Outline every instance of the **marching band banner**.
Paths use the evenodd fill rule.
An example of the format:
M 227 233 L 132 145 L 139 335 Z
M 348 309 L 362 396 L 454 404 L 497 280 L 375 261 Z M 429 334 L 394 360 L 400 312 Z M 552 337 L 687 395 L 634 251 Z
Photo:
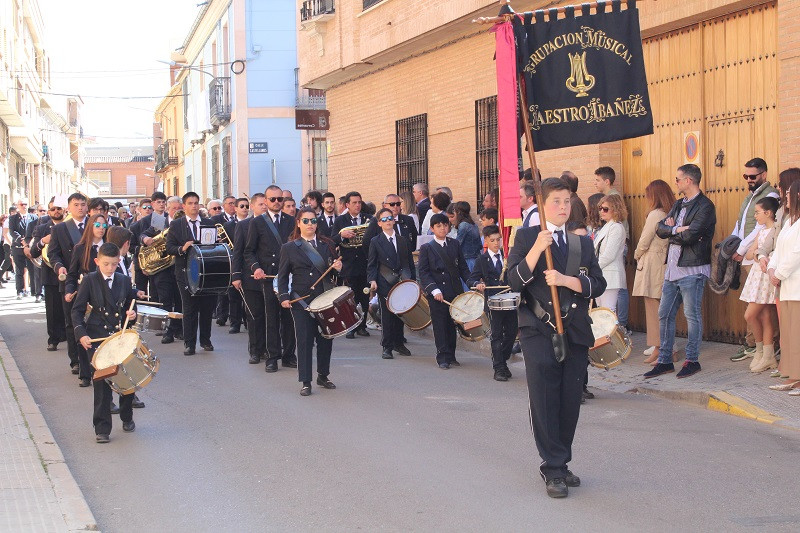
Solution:
M 513 18 L 518 71 L 524 75 L 533 142 L 536 151 L 572 146 L 609 142 L 653 133 L 653 121 L 644 66 L 638 11 L 633 0 L 627 0 L 627 8 L 623 10 L 620 0 L 598 3 L 596 15 L 589 14 L 589 7 L 571 6 L 565 7 L 565 18 L 557 19 L 557 9 L 525 13 Z

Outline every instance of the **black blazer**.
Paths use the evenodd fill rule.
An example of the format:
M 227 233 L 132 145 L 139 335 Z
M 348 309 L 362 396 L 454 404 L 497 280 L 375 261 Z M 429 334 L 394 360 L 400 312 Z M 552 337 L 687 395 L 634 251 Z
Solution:
M 223 210 L 223 212 L 217 215 L 210 217 L 211 221 L 215 224 L 220 224 L 224 225 L 229 222 L 228 217 L 227 219 L 227 215 Z M 233 217 L 234 221 L 236 218 L 236 214 L 234 214 Z
M 507 285 L 508 271 L 503 273 L 502 280 L 493 263 L 488 252 L 483 252 L 476 260 L 467 282 L 468 287 L 473 288 L 482 282 L 488 286 Z M 488 298 L 502 291 L 504 289 L 486 289 L 483 293 L 486 299 L 485 311 L 488 311 Z
M 73 249 L 70 265 L 68 269 L 65 291 L 68 294 L 75 292 L 78 288 L 80 276 L 96 271 L 96 265 L 93 260 L 97 258 L 97 250 L 93 248 L 90 252 L 90 259 L 88 271 L 83 268 L 82 262 L 85 249 L 85 245 L 79 242 Z
M 181 249 L 187 241 L 193 241 L 199 245 L 200 240 L 195 240 L 189 226 L 189 216 L 174 220 L 170 223 L 166 241 L 166 253 L 175 256 L 175 277 L 179 284 L 186 286 L 187 281 L 186 274 L 187 258 L 188 250 L 184 251 Z M 214 223 L 208 218 L 198 217 L 199 222 L 198 229 L 208 227 L 215 227 Z
M 232 281 L 242 281 L 242 290 L 249 290 L 260 291 L 262 287 L 262 282 L 254 279 L 249 271 L 243 271 L 244 262 L 244 251 L 248 235 L 249 227 L 255 218 L 251 217 L 235 224 L 235 230 L 231 236 L 234 242 L 232 265 Z
M 322 235 L 329 238 L 333 238 L 333 225 L 328 223 L 328 216 L 324 212 L 320 215 L 318 215 L 318 221 L 317 234 Z M 336 214 L 332 215 L 334 223 L 337 217 Z
M 454 264 L 459 275 L 459 279 L 453 279 L 447 267 L 434 246 L 441 246 L 434 240 L 422 245 L 419 256 L 419 279 L 425 293 L 431 295 L 434 290 L 439 289 L 442 293 L 445 300 L 452 301 L 458 295 L 464 292 L 461 282 L 467 282 L 470 274 L 467 264 L 457 240 L 447 237 L 446 241 L 447 245 L 444 250 Z
M 547 268 L 544 252 L 542 253 L 533 271 L 528 268 L 525 257 L 533 245 L 540 231 L 540 226 L 519 229 L 516 234 L 514 246 L 509 254 L 507 268 L 509 283 L 513 291 L 520 292 L 523 300 L 519 308 L 518 319 L 520 328 L 528 327 L 539 334 L 549 336 L 555 331 L 552 327 L 536 317 L 533 311 L 533 301 L 537 299 L 544 311 L 552 314 L 551 289 L 546 283 L 544 273 Z M 601 295 L 605 290 L 607 285 L 597 261 L 591 239 L 585 236 L 580 238 L 581 250 L 580 271 L 578 277 L 583 288 L 580 294 L 564 287 L 559 287 L 559 297 L 562 316 L 569 310 L 567 317 L 563 319 L 567 338 L 574 344 L 589 347 L 594 346 L 594 336 L 591 329 L 591 320 L 588 314 L 589 300 Z M 553 253 L 554 268 L 564 274 L 566 267 L 566 260 L 558 253 Z
M 344 278 L 349 278 L 366 277 L 369 246 L 369 242 L 364 238 L 361 245 L 355 248 L 347 248 L 340 245 L 340 252 L 343 264 L 341 275 Z M 349 239 L 344 239 L 338 234 L 342 229 L 353 225 L 351 215 L 348 213 L 339 216 L 335 220 L 331 239 L 338 246 Z M 361 225 L 373 218 L 361 213 Z
M 423 222 L 428 211 L 431 207 L 430 199 L 426 197 L 417 204 L 417 212 L 419 220 L 418 232 L 421 232 L 421 226 Z
M 81 234 L 74 219 L 57 224 L 51 229 L 51 238 L 48 249 L 48 256 L 54 271 L 57 274 L 59 270 L 63 267 L 68 269 L 71 263 L 73 249 L 80 240 Z
M 310 302 L 325 291 L 324 282 L 318 283 L 312 292 L 310 288 L 337 257 L 333 246 L 320 238 L 317 238 L 317 250 L 326 268 L 320 271 L 311 261 L 302 249 L 303 239 L 299 238 L 282 245 L 280 252 L 280 262 L 277 276 L 278 282 L 279 301 L 285 301 L 308 295 L 310 296 L 304 300 L 306 304 Z M 333 270 L 329 274 L 331 282 L 337 271 Z M 289 274 L 292 274 L 292 286 L 290 292 L 289 283 Z M 297 308 L 303 307 L 298 303 L 294 303 Z
M 371 239 L 370 244 L 367 271 L 367 278 L 368 282 L 376 281 L 378 295 L 385 298 L 396 282 L 391 283 L 382 275 L 381 270 L 389 269 L 398 280 L 416 279 L 412 254 L 412 250 L 407 240 L 401 237 L 397 238 L 397 251 L 389 242 L 386 234 L 382 232 Z
M 255 217 L 249 225 L 244 251 L 243 271 L 250 275 L 260 268 L 268 275 L 275 275 L 277 271 L 281 246 L 287 242 L 295 228 L 295 219 L 282 213 L 279 223 L 276 227 L 280 241 L 276 239 L 264 215 Z M 270 216 L 274 223 L 272 213 L 268 211 L 266 216 Z
M 137 296 L 137 291 L 132 287 L 130 278 L 115 271 L 111 291 L 101 273 L 97 271 L 86 276 L 81 284 L 74 302 L 71 313 L 76 341 L 87 335 L 94 338 L 107 336 L 120 329 L 125 320 L 125 313 Z M 85 316 L 88 304 L 92 304 L 92 311 L 87 320 Z
M 34 225 L 36 221 L 30 214 L 21 215 L 19 212 L 9 217 L 9 234 L 12 240 L 12 248 L 17 249 L 21 249 L 23 246 L 23 241 L 26 235 L 28 226 Z
M 52 220 L 48 219 L 46 223 L 37 225 L 33 233 L 33 240 L 31 243 L 31 257 L 37 258 L 41 256 L 44 245 L 39 246 L 41 239 L 50 234 L 54 224 Z M 42 284 L 46 286 L 59 286 L 58 277 L 50 267 L 42 262 L 41 275 Z M 48 252 L 51 250 L 48 247 Z

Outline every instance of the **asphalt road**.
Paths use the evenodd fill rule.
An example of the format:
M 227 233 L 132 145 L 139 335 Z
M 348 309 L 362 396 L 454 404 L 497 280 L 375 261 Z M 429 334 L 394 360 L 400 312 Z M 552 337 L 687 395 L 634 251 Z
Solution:
M 81 389 L 69 371 L 65 344 L 56 352 L 45 352 L 44 306 L 27 299 L 19 304 L 8 289 L 0 292 L 0 329 L 103 531 L 289 531 L 294 530 L 495 531 L 799 531 L 796 467 L 800 449 L 800 434 L 664 400 L 599 392 L 582 410 L 571 467 L 584 483 L 565 500 L 549 500 L 537 472 L 539 460 L 529 428 L 522 363 L 512 365 L 513 379 L 506 384 L 492 381 L 489 361 L 477 355 L 458 354 L 462 367 L 442 372 L 434 363 L 432 341 L 409 335 L 414 356 L 382 361 L 377 337 L 335 340 L 331 377 L 339 389 L 330 391 L 314 386 L 312 397 L 300 397 L 296 371 L 284 369 L 267 375 L 262 365 L 247 365 L 246 334 L 232 335 L 214 324 L 215 352 L 183 357 L 181 342 L 163 347 L 151 333 L 145 337 L 161 358 L 161 371 L 140 395 L 148 407 L 134 411 L 136 433 L 124 434 L 117 416 L 110 445 L 94 443 L 91 388 Z

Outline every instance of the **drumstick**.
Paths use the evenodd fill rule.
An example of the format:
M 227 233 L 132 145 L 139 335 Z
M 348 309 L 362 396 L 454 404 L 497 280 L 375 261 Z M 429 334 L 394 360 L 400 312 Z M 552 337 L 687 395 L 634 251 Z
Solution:
M 236 288 L 241 295 L 243 303 L 245 308 L 250 315 L 251 319 L 254 319 L 254 316 L 247 303 L 245 299 L 243 289 L 240 287 Z
M 326 271 L 311 285 L 310 290 L 314 291 L 313 290 L 320 281 L 334 268 L 333 263 L 332 263 Z
M 499 285 L 497 286 L 486 286 L 483 288 L 488 289 L 510 289 L 510 286 L 506 285 Z
M 290 304 L 292 304 L 305 299 L 306 298 L 307 298 L 311 295 L 305 295 L 307 296 L 300 297 L 289 301 Z
M 276 275 L 266 275 L 265 278 L 261 278 L 259 279 L 271 278 L 275 278 L 278 276 Z M 255 278 L 255 276 L 251 274 L 251 277 Z
M 152 302 L 148 301 L 136 300 L 136 303 L 144 304 L 148 305 L 163 306 L 164 304 L 160 302 Z
M 106 338 L 102 338 L 90 339 L 90 343 L 101 342 L 107 339 L 109 337 L 104 337 Z
M 67 276 L 65 275 L 67 274 L 60 274 L 58 275 L 58 279 L 61 283 L 62 282 L 66 281 Z
M 124 324 L 122 328 L 123 331 L 127 329 L 127 326 L 129 321 L 129 317 L 127 315 Z M 136 304 L 136 300 L 132 300 L 130 307 L 129 307 L 128 311 L 132 311 L 135 304 Z
M 454 308 L 462 312 L 466 312 L 463 309 L 458 306 L 455 305 L 448 301 L 443 299 L 442 302 L 453 308 Z

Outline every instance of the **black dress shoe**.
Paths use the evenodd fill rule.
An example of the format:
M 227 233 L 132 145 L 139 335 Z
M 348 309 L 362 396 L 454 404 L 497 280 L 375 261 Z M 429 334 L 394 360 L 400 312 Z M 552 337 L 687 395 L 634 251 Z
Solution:
M 57 344 L 48 344 L 47 349 L 47 351 L 57 351 Z
M 172 334 L 168 333 L 166 333 L 162 336 L 161 340 L 161 344 L 169 344 L 174 342 L 174 338 Z
M 260 356 L 258 355 L 251 355 L 249 359 L 249 364 L 258 364 L 260 361 Z
M 216 320 L 216 324 L 221 327 L 225 326 L 226 322 L 227 322 L 227 318 L 223 319 L 218 319 Z
M 355 332 L 358 336 L 367 337 L 371 336 L 370 335 L 366 328 L 357 328 Z
M 285 368 L 297 368 L 297 364 L 296 360 L 289 360 L 287 361 L 282 361 L 282 366 Z
M 451 366 L 447 363 L 439 363 L 439 365 L 438 365 L 440 369 L 449 369 L 450 367 Z
M 208 343 L 209 344 L 201 344 L 201 348 L 205 351 L 209 352 L 213 352 L 214 350 L 214 348 L 212 344 Z
M 99 443 L 107 443 L 111 440 L 110 439 L 108 434 L 97 434 L 96 437 L 96 442 Z
M 134 394 L 132 402 L 132 408 L 140 409 L 145 407 L 145 403 L 142 401 Z
M 231 334 L 236 334 L 240 333 L 240 326 L 238 325 L 234 326 L 231 326 L 228 333 Z
M 131 432 L 135 431 L 135 422 L 131 420 L 130 422 L 123 422 L 122 427 L 123 431 L 126 432 Z
M 588 400 L 589 399 L 594 399 L 595 397 L 595 395 L 586 388 L 584 388 L 582 393 L 583 397 L 584 398 Z
M 494 371 L 494 380 L 499 381 L 508 381 L 508 378 L 502 370 L 503 369 L 498 369 Z
M 451 363 L 448 363 L 452 366 L 461 366 L 459 362 L 455 359 L 449 362 Z
M 565 483 L 567 487 L 580 487 L 581 482 L 579 477 L 575 475 L 569 470 L 567 470 L 567 474 L 565 478 Z
M 401 344 L 401 345 L 395 347 L 394 350 L 397 351 L 400 355 L 407 356 L 411 356 L 411 353 L 409 349 L 405 346 Z
M 119 414 L 120 410 L 117 404 L 113 402 L 111 404 L 110 412 L 112 415 L 115 414 Z
M 300 395 L 303 396 L 307 396 L 311 395 L 311 392 L 312 388 L 310 383 L 304 383 L 302 389 L 301 387 Z
M 265 366 L 265 371 L 268 373 L 273 373 L 278 371 L 278 368 L 277 361 L 268 361 Z
M 75 375 L 79 374 L 79 369 L 77 364 L 71 366 L 71 372 L 74 376 Z
M 512 354 L 518 354 L 522 352 L 521 346 L 519 342 L 515 342 L 515 343 L 512 348 Z
M 389 349 L 384 349 L 381 357 L 384 359 L 393 359 L 393 355 L 391 350 Z
M 184 338 L 182 332 L 177 332 L 173 334 L 174 338 L 178 340 L 184 340 Z
M 195 348 L 193 347 L 186 347 L 183 353 L 186 356 L 190 356 L 195 354 Z
M 354 339 L 355 337 L 355 333 L 352 331 L 345 335 L 345 338 L 350 339 Z
M 87 378 L 80 378 L 79 381 L 79 387 L 89 387 L 91 384 L 90 380 Z
M 510 379 L 512 376 L 512 375 L 508 367 L 506 366 L 501 369 L 505 376 Z
M 335 384 L 328 379 L 327 376 L 324 376 L 318 375 L 316 382 L 318 385 L 326 389 L 336 389 L 336 388 Z
M 548 495 L 552 498 L 563 498 L 568 496 L 568 488 L 565 482 L 564 478 L 555 478 L 546 482 L 546 490 Z

